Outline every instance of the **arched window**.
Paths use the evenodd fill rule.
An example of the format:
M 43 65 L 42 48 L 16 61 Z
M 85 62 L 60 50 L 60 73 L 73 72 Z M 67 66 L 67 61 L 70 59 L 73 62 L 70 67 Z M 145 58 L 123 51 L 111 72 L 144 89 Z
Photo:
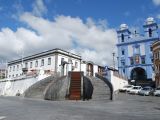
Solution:
M 124 41 L 124 34 L 121 34 L 121 39 L 123 43 Z
M 149 37 L 152 37 L 152 30 L 153 29 L 149 28 Z

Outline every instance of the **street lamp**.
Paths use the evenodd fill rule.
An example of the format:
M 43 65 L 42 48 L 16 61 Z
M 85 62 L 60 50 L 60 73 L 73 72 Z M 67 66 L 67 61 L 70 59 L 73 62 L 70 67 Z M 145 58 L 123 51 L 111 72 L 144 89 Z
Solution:
M 115 57 L 114 59 L 115 55 L 115 52 L 112 53 L 113 57 L 113 67 L 115 70 Z

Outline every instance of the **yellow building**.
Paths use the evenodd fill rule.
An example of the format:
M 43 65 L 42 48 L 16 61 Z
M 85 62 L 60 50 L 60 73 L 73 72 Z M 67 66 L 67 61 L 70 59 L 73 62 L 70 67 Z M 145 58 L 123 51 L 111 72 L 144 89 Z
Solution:
M 152 44 L 152 49 L 154 58 L 154 62 L 155 74 L 155 79 L 156 87 L 160 86 L 160 40 L 157 41 Z

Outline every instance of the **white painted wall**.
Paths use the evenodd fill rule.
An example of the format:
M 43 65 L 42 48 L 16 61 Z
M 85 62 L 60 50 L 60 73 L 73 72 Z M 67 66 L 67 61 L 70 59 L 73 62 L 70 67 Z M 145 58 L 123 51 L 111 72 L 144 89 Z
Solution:
M 113 74 L 113 71 L 109 71 L 108 76 L 110 77 L 106 77 L 109 79 L 113 86 L 113 90 L 116 91 L 117 91 L 122 88 L 126 85 L 128 85 L 128 81 L 122 78 L 118 77 Z
M 37 78 L 31 77 L 33 78 L 22 79 L 14 81 L 12 80 L 13 81 L 9 81 L 7 80 L 2 82 L 1 80 L 0 83 L 0 95 L 10 96 L 14 96 L 16 95 L 18 91 L 22 94 L 23 94 L 26 89 L 27 89 L 32 85 L 38 81 L 39 81 L 38 78 Z
M 86 63 L 81 63 L 81 72 L 82 70 L 84 72 L 84 76 L 88 75 L 87 74 L 87 70 L 86 72 L 87 68 L 87 67 Z
M 60 72 L 62 72 L 61 59 L 64 58 L 64 61 L 68 62 L 70 64 L 65 64 L 64 69 L 64 75 L 67 75 L 69 71 L 80 71 L 80 61 L 81 60 L 77 59 L 67 56 L 59 54 L 58 55 L 58 61 L 57 66 L 58 64 L 57 68 L 58 66 L 58 72 L 62 73 Z M 70 63 L 72 60 L 72 64 Z
M 98 73 L 98 65 L 93 65 L 93 75 L 95 78 L 95 73 Z

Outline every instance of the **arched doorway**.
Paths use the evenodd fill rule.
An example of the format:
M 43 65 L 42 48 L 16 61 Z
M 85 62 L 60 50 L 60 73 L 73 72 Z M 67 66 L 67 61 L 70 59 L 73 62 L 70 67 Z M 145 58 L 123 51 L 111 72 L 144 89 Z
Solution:
M 92 63 L 88 63 L 87 66 L 87 73 L 89 76 L 93 76 L 93 64 Z
M 131 74 L 131 80 L 141 81 L 145 81 L 147 78 L 146 72 L 143 68 L 139 67 L 135 67 L 137 68 L 132 69 Z

